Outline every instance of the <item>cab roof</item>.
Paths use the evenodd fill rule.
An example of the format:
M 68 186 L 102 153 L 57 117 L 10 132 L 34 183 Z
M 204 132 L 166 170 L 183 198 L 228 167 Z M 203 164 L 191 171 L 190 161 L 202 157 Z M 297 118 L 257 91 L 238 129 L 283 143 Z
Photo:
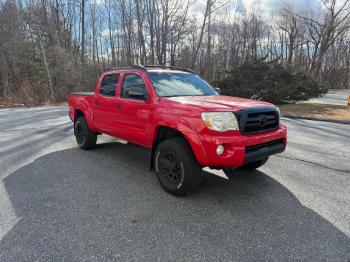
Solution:
M 195 72 L 191 70 L 186 68 L 169 66 L 161 65 L 144 65 L 146 66 L 140 65 L 133 65 L 129 67 L 106 68 L 105 72 L 114 71 L 131 69 L 134 70 L 141 70 L 147 72 L 165 71 L 172 72 L 183 72 L 196 74 Z

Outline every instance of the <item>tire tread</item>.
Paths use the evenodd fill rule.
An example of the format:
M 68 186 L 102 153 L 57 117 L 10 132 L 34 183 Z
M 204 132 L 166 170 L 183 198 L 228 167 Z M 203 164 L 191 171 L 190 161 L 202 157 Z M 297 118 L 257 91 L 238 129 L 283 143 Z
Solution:
M 74 128 L 77 122 L 79 122 L 82 126 L 83 129 L 85 133 L 85 140 L 83 144 L 81 145 L 78 144 L 80 148 L 84 150 L 88 150 L 92 149 L 97 146 L 96 145 L 97 137 L 97 133 L 91 131 L 86 121 L 85 117 L 78 117 L 75 123 Z
M 161 182 L 159 178 L 159 180 L 163 188 L 168 192 L 174 195 L 179 196 L 183 196 L 188 195 L 192 193 L 197 190 L 200 185 L 202 181 L 203 177 L 201 173 L 201 168 L 196 159 L 187 141 L 183 138 L 171 138 L 164 141 L 157 147 L 155 156 L 157 155 L 157 151 L 166 148 L 170 148 L 176 152 L 181 158 L 182 163 L 183 161 L 185 180 L 186 180 L 179 190 L 173 191 L 169 191 Z

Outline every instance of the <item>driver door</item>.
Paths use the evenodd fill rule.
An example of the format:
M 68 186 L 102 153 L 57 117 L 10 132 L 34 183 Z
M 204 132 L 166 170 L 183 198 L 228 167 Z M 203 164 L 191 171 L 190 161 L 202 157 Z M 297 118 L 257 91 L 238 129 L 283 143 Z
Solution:
M 150 131 L 150 120 L 152 105 L 149 99 L 149 93 L 141 74 L 137 73 L 127 73 L 123 75 L 119 96 L 117 100 L 118 115 L 117 119 L 119 128 L 120 126 L 121 137 L 133 143 L 145 146 L 149 146 L 150 142 L 148 138 Z

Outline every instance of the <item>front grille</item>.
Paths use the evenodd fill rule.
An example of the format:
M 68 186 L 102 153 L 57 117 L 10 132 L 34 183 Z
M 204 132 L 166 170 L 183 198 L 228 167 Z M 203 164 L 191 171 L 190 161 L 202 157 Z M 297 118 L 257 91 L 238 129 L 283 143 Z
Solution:
M 263 148 L 269 147 L 274 145 L 283 144 L 284 144 L 283 138 L 281 139 L 280 139 L 264 143 L 255 145 L 249 146 L 246 147 L 246 153 L 256 151 Z
M 255 108 L 251 108 L 245 109 L 235 112 L 235 114 L 239 122 L 240 130 L 241 134 L 251 134 L 270 131 L 277 129 L 279 126 L 279 118 L 278 111 L 273 107 L 257 107 Z

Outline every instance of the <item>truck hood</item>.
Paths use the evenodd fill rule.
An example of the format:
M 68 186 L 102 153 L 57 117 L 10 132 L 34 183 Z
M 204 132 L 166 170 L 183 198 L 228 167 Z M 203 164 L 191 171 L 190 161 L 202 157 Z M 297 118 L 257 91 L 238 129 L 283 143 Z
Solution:
M 163 102 L 173 103 L 179 105 L 185 105 L 189 107 L 194 107 L 202 110 L 199 111 L 235 111 L 251 107 L 268 106 L 273 106 L 272 104 L 265 102 L 254 100 L 235 97 L 225 96 L 219 95 L 221 96 L 192 96 L 170 97 L 162 97 L 161 100 Z

